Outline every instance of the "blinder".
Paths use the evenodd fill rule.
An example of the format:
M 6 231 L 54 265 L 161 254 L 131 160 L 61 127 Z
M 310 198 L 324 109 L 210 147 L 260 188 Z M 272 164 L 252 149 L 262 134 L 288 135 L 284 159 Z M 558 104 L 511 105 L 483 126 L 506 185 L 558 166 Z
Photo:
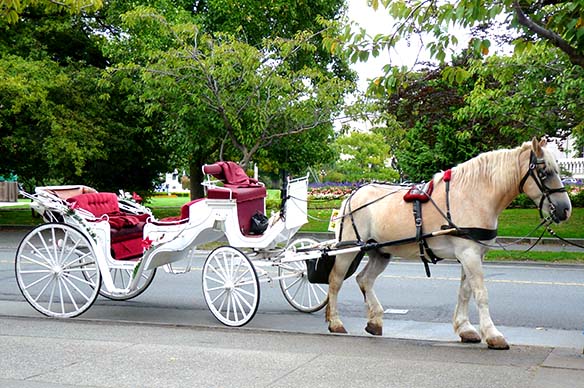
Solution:
M 545 180 L 547 180 L 548 176 L 545 170 L 546 164 L 544 159 L 537 158 L 536 154 L 531 150 L 530 157 L 530 162 L 528 170 L 521 180 L 519 187 L 519 192 L 522 193 L 524 192 L 523 188 L 528 178 L 531 176 L 542 194 L 538 207 L 540 215 L 540 218 L 544 219 L 543 212 L 543 202 L 547 199 L 550 206 L 550 211 L 552 218 L 556 219 L 558 217 L 555 213 L 555 206 L 551 200 L 550 195 L 556 193 L 561 193 L 567 191 L 565 187 L 555 188 L 550 188 L 545 184 Z M 537 167 L 542 165 L 544 167 Z

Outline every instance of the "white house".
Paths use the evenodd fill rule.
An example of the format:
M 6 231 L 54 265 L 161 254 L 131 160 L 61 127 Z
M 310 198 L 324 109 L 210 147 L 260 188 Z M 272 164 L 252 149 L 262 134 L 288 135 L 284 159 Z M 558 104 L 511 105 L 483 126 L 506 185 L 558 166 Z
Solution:
M 181 179 L 182 176 L 185 175 L 184 172 L 180 174 L 176 168 L 172 173 L 166 173 L 164 182 L 161 186 L 161 190 L 170 194 L 170 193 L 185 192 L 189 192 L 189 189 L 183 189 Z
M 558 162 L 559 166 L 572 174 L 572 177 L 579 179 L 584 179 L 584 157 L 571 157 L 576 154 L 575 147 L 575 143 L 571 136 L 565 140 L 560 142 L 564 151 L 560 151 L 555 141 L 548 144 L 549 149 L 554 153 Z M 582 152 L 578 152 L 577 155 L 582 156 Z

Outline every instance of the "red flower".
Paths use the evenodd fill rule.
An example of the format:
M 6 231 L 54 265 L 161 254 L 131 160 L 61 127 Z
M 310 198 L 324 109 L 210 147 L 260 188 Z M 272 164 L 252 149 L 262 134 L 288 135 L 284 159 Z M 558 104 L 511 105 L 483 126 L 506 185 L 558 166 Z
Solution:
M 149 237 L 146 237 L 146 238 L 142 240 L 142 248 L 145 250 L 147 250 L 152 246 L 153 242 Z
M 132 195 L 132 199 L 138 203 L 141 203 L 143 200 L 141 196 L 140 196 L 135 192 L 133 192 Z

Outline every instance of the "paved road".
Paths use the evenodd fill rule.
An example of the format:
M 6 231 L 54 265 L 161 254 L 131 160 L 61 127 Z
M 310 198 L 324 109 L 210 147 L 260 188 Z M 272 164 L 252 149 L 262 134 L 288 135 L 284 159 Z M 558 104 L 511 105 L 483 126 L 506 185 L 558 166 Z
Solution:
M 378 283 L 378 293 L 385 306 L 408 311 L 404 314 L 386 314 L 384 337 L 375 338 L 365 334 L 362 299 L 352 279 L 343 287 L 341 308 L 350 336 L 327 335 L 322 311 L 314 314 L 297 313 L 286 304 L 277 286 L 263 285 L 260 309 L 255 318 L 244 328 L 224 328 L 209 313 L 202 300 L 199 270 L 175 276 L 161 272 L 147 291 L 133 301 L 114 302 L 100 298 L 84 316 L 64 321 L 40 317 L 19 295 L 14 279 L 12 257 L 18 241 L 0 232 L 0 387 L 299 387 L 437 387 L 584 387 L 584 337 L 581 332 L 582 315 L 583 267 L 560 267 L 487 265 L 487 277 L 493 315 L 513 347 L 508 351 L 491 351 L 483 344 L 468 345 L 459 343 L 452 332 L 449 322 L 454 303 L 459 273 L 457 265 L 443 264 L 433 267 L 433 279 L 427 280 L 419 263 L 393 263 Z M 560 314 L 560 327 L 505 325 L 509 317 L 531 315 L 539 322 L 548 312 L 525 313 L 521 308 L 530 300 L 541 306 L 547 298 Z
M 489 264 L 485 269 L 492 316 L 499 327 L 513 344 L 557 346 L 579 348 L 584 347 L 584 309 L 577 306 L 584 306 L 584 266 L 507 265 Z M 456 299 L 461 267 L 455 263 L 441 263 L 432 267 L 433 276 L 430 280 L 425 277 L 422 264 L 415 262 L 398 262 L 391 264 L 376 284 L 376 290 L 386 310 L 384 334 L 389 337 L 441 340 L 457 340 L 451 328 L 451 319 Z M 150 288 L 142 295 L 130 301 L 114 302 L 100 297 L 92 308 L 81 318 L 117 321 L 129 321 L 189 325 L 220 325 L 209 312 L 202 298 L 200 263 L 195 264 L 193 272 L 181 275 L 172 275 L 160 270 Z M 261 303 L 256 317 L 249 323 L 249 327 L 313 333 L 326 333 L 323 312 L 305 314 L 296 312 L 285 301 L 277 284 L 262 284 Z M 4 315 L 33 317 L 40 316 L 23 299 L 15 283 L 12 260 L 19 238 L 8 239 L 6 234 L 0 233 L 4 242 L 0 247 L 0 310 Z M 365 320 L 362 296 L 353 279 L 349 279 L 344 286 L 339 299 L 342 318 L 351 333 L 362 334 Z M 471 319 L 477 323 L 476 309 L 471 305 Z

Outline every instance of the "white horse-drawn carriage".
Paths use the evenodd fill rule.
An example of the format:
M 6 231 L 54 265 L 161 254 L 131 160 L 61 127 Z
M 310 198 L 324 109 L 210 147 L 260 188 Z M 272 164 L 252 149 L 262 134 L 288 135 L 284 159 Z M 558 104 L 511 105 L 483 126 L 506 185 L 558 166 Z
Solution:
M 307 219 L 307 177 L 288 181 L 281 212 L 270 220 L 267 230 L 252 236 L 251 220 L 256 213 L 265 213 L 265 187 L 250 178 L 235 164 L 223 163 L 203 167 L 207 197 L 187 204 L 175 220 L 155 220 L 146 208 L 117 198 L 114 194 L 85 192 L 88 188 L 40 188 L 31 196 L 33 207 L 50 222 L 34 229 L 22 241 L 16 256 L 17 281 L 27 301 L 42 314 L 59 317 L 74 317 L 89 308 L 99 293 L 108 298 L 123 300 L 136 296 L 150 284 L 157 268 L 163 266 L 172 272 L 174 262 L 191 258 L 199 245 L 226 237 L 229 245 L 218 247 L 209 254 L 202 268 L 203 292 L 207 305 L 218 320 L 229 326 L 244 326 L 254 315 L 259 304 L 259 282 L 278 280 L 288 302 L 298 310 L 308 312 L 316 311 L 327 305 L 326 318 L 330 332 L 346 333 L 337 308 L 337 297 L 344 279 L 354 273 L 366 252 L 369 261 L 355 278 L 365 298 L 368 319 L 366 331 L 375 335 L 382 334 L 383 309 L 372 287 L 393 256 L 422 259 L 429 277 L 428 258 L 435 263 L 442 258 L 458 260 L 462 265 L 459 295 L 453 318 L 453 328 L 463 342 L 486 342 L 490 348 L 508 349 L 507 341 L 491 320 L 481 260 L 495 240 L 499 215 L 522 191 L 537 204 L 544 224 L 566 221 L 571 215 L 571 203 L 559 176 L 559 169 L 545 142 L 534 139 L 516 148 L 484 153 L 447 171 L 438 173 L 428 184 L 410 189 L 386 184 L 368 184 L 354 191 L 342 206 L 335 240 L 320 243 L 310 239 L 290 240 Z M 480 321 L 479 331 L 470 323 L 468 304 L 472 296 L 476 300 Z M 272 278 L 264 265 L 278 267 L 278 275 Z
M 190 271 L 193 258 L 202 253 L 198 246 L 226 239 L 228 244 L 217 247 L 209 253 L 202 268 L 202 279 L 204 299 L 213 315 L 224 324 L 230 326 L 243 326 L 252 319 L 258 308 L 261 282 L 278 282 L 287 301 L 300 312 L 315 312 L 326 306 L 327 286 L 307 282 L 305 262 L 285 253 L 307 245 L 316 245 L 317 241 L 305 238 L 292 241 L 293 236 L 307 220 L 307 177 L 288 180 L 281 210 L 268 221 L 265 217 L 266 186 L 248 177 L 237 164 L 229 161 L 204 166 L 206 197 L 189 202 L 182 207 L 180 216 L 157 220 L 147 208 L 132 200 L 112 193 L 98 192 L 86 186 L 67 186 L 37 187 L 34 195 L 20 193 L 32 200 L 31 207 L 48 221 L 29 232 L 20 243 L 15 261 L 17 283 L 25 298 L 36 310 L 48 316 L 63 318 L 79 316 L 92 305 L 99 294 L 114 300 L 126 300 L 137 296 L 150 285 L 158 268 L 174 273 Z M 264 231 L 254 230 L 252 223 L 258 219 L 269 224 Z M 185 268 L 177 269 L 175 264 L 183 260 Z M 269 266 L 277 269 L 276 276 Z

